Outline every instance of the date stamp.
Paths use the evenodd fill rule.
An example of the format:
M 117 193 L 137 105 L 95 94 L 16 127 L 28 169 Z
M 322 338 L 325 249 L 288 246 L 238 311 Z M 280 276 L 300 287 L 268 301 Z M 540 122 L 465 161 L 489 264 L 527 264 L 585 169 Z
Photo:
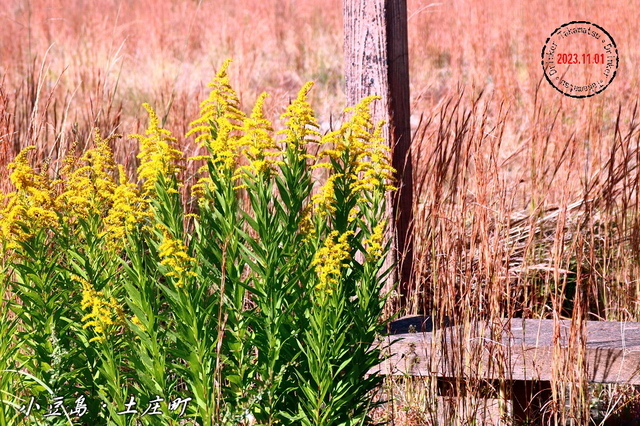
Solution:
M 557 28 L 547 39 L 542 49 L 542 65 L 546 80 L 557 90 L 564 95 L 575 98 L 584 98 L 593 96 L 600 93 L 606 89 L 616 76 L 619 63 L 618 49 L 614 40 L 604 28 L 587 21 L 572 21 Z

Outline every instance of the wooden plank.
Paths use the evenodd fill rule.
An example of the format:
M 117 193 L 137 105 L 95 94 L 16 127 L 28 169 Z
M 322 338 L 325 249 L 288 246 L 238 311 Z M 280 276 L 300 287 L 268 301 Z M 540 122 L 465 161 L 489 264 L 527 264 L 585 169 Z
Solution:
M 463 327 L 452 325 L 434 329 L 433 324 L 421 317 L 402 319 L 404 325 L 391 324 L 392 332 L 401 332 L 385 338 L 392 356 L 381 364 L 376 370 L 384 374 L 445 377 L 450 378 L 522 380 L 546 381 L 557 380 L 640 384 L 640 323 L 604 321 L 586 321 L 582 332 L 579 325 L 567 320 L 547 320 L 517 319 L 505 320 L 495 323 Z M 409 329 L 417 331 L 408 334 Z
M 387 16 L 386 20 L 387 30 L 389 97 L 389 108 L 392 156 L 392 164 L 396 172 L 395 177 L 398 187 L 392 202 L 395 221 L 396 248 L 398 253 L 397 259 L 399 271 L 399 291 L 403 306 L 407 305 L 407 298 L 411 290 L 413 259 L 412 227 L 413 223 L 413 168 L 410 148 L 411 144 L 409 67 L 409 59 L 407 19 L 407 7 L 406 0 L 392 0 L 387 2 Z
M 384 120 L 383 135 L 392 151 L 392 165 L 396 169 L 395 178 L 399 190 L 393 196 L 388 198 L 387 216 L 395 218 L 389 227 L 389 236 L 393 243 L 393 249 L 389 255 L 383 269 L 398 265 L 387 280 L 389 288 L 399 281 L 398 291 L 403 299 L 401 305 L 405 304 L 412 275 L 413 253 L 412 231 L 413 215 L 413 175 L 410 151 L 411 134 L 410 121 L 410 99 L 407 18 L 406 0 L 343 0 L 345 75 L 345 92 L 348 105 L 356 105 L 362 98 L 372 95 L 380 96 L 381 101 L 374 104 L 372 114 L 374 122 Z

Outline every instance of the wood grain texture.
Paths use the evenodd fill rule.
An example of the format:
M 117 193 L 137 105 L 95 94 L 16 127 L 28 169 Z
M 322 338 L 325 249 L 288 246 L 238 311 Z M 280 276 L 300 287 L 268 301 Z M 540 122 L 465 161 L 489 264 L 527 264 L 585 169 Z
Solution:
M 389 281 L 391 285 L 400 281 L 399 292 L 406 297 L 412 273 L 413 256 L 411 227 L 413 220 L 413 185 L 410 146 L 411 140 L 407 21 L 406 0 L 343 0 L 344 27 L 345 81 L 345 91 L 348 104 L 353 106 L 366 96 L 377 95 L 382 99 L 373 105 L 373 116 L 375 123 L 383 119 L 386 123 L 382 133 L 392 150 L 392 164 L 396 171 L 396 182 L 399 189 L 389 201 L 388 216 L 394 218 L 390 236 L 394 250 L 384 266 L 384 270 L 398 262 L 398 268 Z
M 395 219 L 395 232 L 397 240 L 396 244 L 398 252 L 397 260 L 399 265 L 400 293 L 406 298 L 410 291 L 413 263 L 413 242 L 412 238 L 413 212 L 413 168 L 410 148 L 411 144 L 409 69 L 408 35 L 407 24 L 407 7 L 406 0 L 388 0 L 387 5 L 388 65 L 390 128 L 393 157 L 392 165 L 396 171 L 396 181 L 399 188 L 393 200 L 393 211 Z M 403 305 L 407 306 L 405 299 Z
M 376 370 L 384 374 L 493 379 L 549 381 L 554 379 L 585 380 L 591 382 L 640 384 L 640 323 L 603 321 L 586 321 L 584 333 L 567 321 L 511 319 L 489 326 L 485 325 L 464 329 L 453 324 L 442 328 L 422 327 L 431 331 L 420 332 L 420 328 L 412 327 L 418 332 L 398 334 L 388 336 L 390 358 L 382 363 Z M 414 319 L 414 323 L 430 324 L 423 319 Z
M 388 120 L 388 108 L 389 95 L 387 53 L 387 38 L 385 8 L 385 0 L 344 0 L 343 7 L 345 38 L 344 42 L 346 90 L 346 97 L 348 105 L 354 105 L 367 96 L 376 95 L 382 97 L 382 102 L 376 103 L 374 111 L 374 120 Z M 385 136 L 388 136 L 388 127 Z

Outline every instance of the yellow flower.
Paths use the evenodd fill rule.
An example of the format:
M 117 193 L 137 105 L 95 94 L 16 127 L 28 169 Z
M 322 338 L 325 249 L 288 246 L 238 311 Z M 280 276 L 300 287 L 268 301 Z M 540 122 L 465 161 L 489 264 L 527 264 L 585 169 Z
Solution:
M 227 70 L 231 60 L 227 60 L 209 85 L 212 89 L 207 99 L 201 103 L 200 117 L 191 123 L 192 128 L 187 132 L 186 136 L 196 135 L 196 141 L 209 150 L 212 160 L 219 171 L 232 170 L 236 164 L 236 159 L 240 152 L 241 145 L 239 132 L 242 128 L 246 115 L 240 110 L 239 101 L 236 93 L 230 85 Z
M 37 174 L 29 164 L 27 156 L 30 151 L 35 150 L 35 146 L 28 146 L 23 149 L 16 157 L 13 162 L 8 165 L 8 168 L 13 171 L 10 176 L 10 180 L 16 188 L 16 190 L 29 193 L 44 186 L 48 186 L 48 180 L 45 175 Z M 34 196 L 42 195 L 38 192 L 34 192 Z
M 131 318 L 131 322 L 137 326 L 142 332 L 146 331 L 146 327 L 142 324 L 141 320 L 136 316 L 138 315 L 133 315 Z
M 224 116 L 231 122 L 236 124 L 239 128 L 246 115 L 240 110 L 240 104 L 236 93 L 230 84 L 227 70 L 231 60 L 227 59 L 211 82 L 207 85 L 212 89 L 209 94 L 208 98 L 200 104 L 200 117 L 189 125 L 193 126 L 186 136 L 197 134 L 196 141 L 208 147 L 208 141 L 211 137 L 211 131 L 216 131 L 216 124 L 218 119 Z
M 370 261 L 375 261 L 382 256 L 383 248 L 382 243 L 384 239 L 384 233 L 386 226 L 386 221 L 382 221 L 374 227 L 373 232 L 369 238 L 365 239 L 364 243 L 366 247 L 367 259 Z
M 82 285 L 82 295 L 81 308 L 86 311 L 91 311 L 81 319 L 84 323 L 83 328 L 87 328 L 92 327 L 96 335 L 89 342 L 102 341 L 106 338 L 109 326 L 120 326 L 124 324 L 124 312 L 122 308 L 113 297 L 106 298 L 103 291 L 96 291 L 94 286 L 81 277 L 75 275 L 71 278 Z
M 311 142 L 316 142 L 321 136 L 318 130 L 319 125 L 315 114 L 308 101 L 308 94 L 313 86 L 314 82 L 307 82 L 298 93 L 297 97 L 288 107 L 286 111 L 280 118 L 286 123 L 286 128 L 279 132 L 285 135 L 284 142 L 293 148 L 302 151 L 306 150 L 306 145 Z
M 241 151 L 241 141 L 238 133 L 239 128 L 232 123 L 225 115 L 217 119 L 216 126 L 216 138 L 207 139 L 207 146 L 212 156 L 206 158 L 211 160 L 214 164 L 219 172 L 223 173 L 234 170 L 237 164 L 237 159 Z
M 321 155 L 329 156 L 332 160 L 342 162 L 347 170 L 347 176 L 351 181 L 351 187 L 353 191 L 381 189 L 386 190 L 393 189 L 392 182 L 395 171 L 392 167 L 389 150 L 382 136 L 382 128 L 384 122 L 373 124 L 369 105 L 379 97 L 371 96 L 363 99 L 355 108 L 348 108 L 344 111 L 352 114 L 351 118 L 342 125 L 340 129 L 326 134 L 321 140 L 321 144 L 330 146 L 333 148 L 322 150 Z M 332 168 L 331 163 L 322 163 L 316 167 L 321 166 Z
M 146 103 L 142 105 L 148 112 L 150 120 L 149 126 L 144 135 L 131 135 L 131 137 L 137 139 L 140 145 L 140 151 L 137 157 L 141 160 L 137 171 L 139 180 L 143 182 L 142 185 L 145 195 L 149 195 L 155 193 L 155 185 L 161 175 L 167 178 L 175 176 L 184 166 L 181 164 L 184 160 L 184 154 L 173 146 L 178 142 L 176 138 L 172 137 L 170 131 L 160 127 L 158 116 L 150 105 Z
M 128 182 L 124 169 L 122 165 L 118 165 L 119 175 L 120 179 L 119 184 L 115 189 L 112 198 L 112 205 L 103 221 L 105 229 L 102 235 L 106 235 L 107 243 L 108 247 L 117 251 L 122 250 L 122 242 L 124 237 L 138 228 L 140 224 L 144 223 L 146 219 L 151 217 L 151 212 L 149 208 L 149 202 L 140 195 L 137 185 Z
M 347 222 L 351 222 L 355 221 L 360 210 L 359 206 L 354 206 L 349 212 L 347 220 L 349 221 Z
M 267 94 L 263 92 L 258 98 L 250 116 L 244 122 L 241 130 L 245 133 L 237 143 L 243 148 L 243 153 L 249 162 L 249 166 L 241 168 L 254 174 L 259 174 L 272 169 L 273 165 L 279 163 L 271 158 L 282 154 L 276 150 L 277 145 L 271 134 L 273 131 L 271 123 L 264 116 L 264 104 Z
M 319 190 L 318 193 L 312 196 L 312 203 L 318 206 L 320 215 L 325 216 L 335 212 L 336 208 L 335 206 L 337 201 L 335 195 L 335 189 L 334 185 L 336 180 L 342 176 L 342 174 L 337 173 L 330 176 L 325 183 Z
M 348 231 L 338 237 L 338 231 L 332 231 L 325 242 L 324 246 L 317 251 L 312 262 L 312 264 L 315 268 L 318 279 L 318 283 L 315 288 L 326 293 L 332 293 L 339 283 L 339 280 L 342 275 L 342 268 L 348 265 L 344 262 L 350 258 L 350 246 L 348 242 L 349 237 L 354 234 L 352 231 Z
M 193 185 L 191 189 L 193 195 L 197 198 L 199 202 L 203 202 L 205 198 L 206 190 L 208 189 L 213 190 L 213 183 L 210 177 L 206 176 L 198 179 L 197 183 Z M 199 169 L 200 174 L 206 172 L 206 166 Z
M 177 279 L 176 287 L 183 287 L 184 283 L 184 279 L 188 276 L 197 276 L 197 274 L 191 270 L 194 265 L 196 260 L 187 254 L 187 248 L 181 240 L 173 238 L 166 229 L 163 232 L 163 240 L 159 247 L 159 255 L 161 259 L 161 264 L 166 266 L 171 270 L 166 275 Z
M 307 204 L 304 208 L 301 215 L 302 217 L 299 226 L 299 230 L 300 234 L 305 236 L 303 240 L 308 240 L 316 233 L 315 229 L 311 215 L 312 211 L 312 204 Z
M 370 137 L 363 151 L 358 153 L 355 172 L 357 176 L 352 185 L 353 191 L 370 191 L 380 188 L 386 190 L 394 190 L 395 188 L 391 183 L 394 179 L 393 175 L 396 171 L 391 165 L 391 161 L 389 149 L 385 144 L 384 138 L 381 136 L 382 132 L 382 123 L 379 123 Z
M 107 140 L 102 139 L 98 130 L 96 128 L 94 140 L 96 147 L 87 151 L 80 159 L 69 156 L 65 159 L 65 164 L 60 173 L 67 178 L 61 181 L 62 190 L 56 201 L 59 210 L 65 212 L 65 219 L 72 222 L 79 218 L 86 218 L 93 214 L 103 214 L 109 209 L 112 197 L 116 187 L 116 183 L 113 175 L 116 169 L 112 153 Z
M 35 150 L 34 145 L 23 149 L 8 166 L 11 171 L 10 179 L 17 190 L 4 196 L 4 205 L 0 210 L 0 243 L 4 242 L 5 249 L 16 249 L 19 241 L 24 241 L 34 235 L 40 230 L 57 229 L 59 225 L 59 219 L 55 207 L 55 199 L 51 181 L 47 177 L 45 171 L 38 173 L 30 166 L 27 156 L 30 151 Z
M 202 155 L 189 158 L 190 162 L 202 160 L 211 161 L 219 173 L 224 174 L 235 169 L 238 155 L 240 155 L 242 143 L 239 138 L 246 116 L 240 109 L 239 100 L 236 93 L 230 85 L 227 70 L 231 61 L 227 59 L 209 85 L 211 89 L 208 98 L 200 104 L 200 117 L 190 123 L 191 129 L 187 132 L 186 137 L 196 134 L 196 141 L 202 146 L 206 147 L 210 155 Z M 194 194 L 202 203 L 207 188 L 212 188 L 212 181 L 206 164 L 197 171 L 205 177 L 200 177 L 197 182 L 192 188 Z M 232 178 L 238 178 L 235 174 Z

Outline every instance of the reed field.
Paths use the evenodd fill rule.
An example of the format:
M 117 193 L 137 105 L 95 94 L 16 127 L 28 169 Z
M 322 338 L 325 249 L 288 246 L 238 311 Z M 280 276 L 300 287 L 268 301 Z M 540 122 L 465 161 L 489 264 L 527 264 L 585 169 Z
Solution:
M 368 112 L 375 98 L 347 106 L 344 98 L 342 2 L 337 0 L 197 1 L 180 0 L 0 1 L 0 296 L 0 425 L 43 424 L 170 425 L 259 424 L 345 425 L 365 424 L 426 425 L 512 424 L 507 386 L 461 376 L 450 384 L 461 398 L 446 398 L 434 378 L 368 376 L 381 352 L 369 350 L 394 315 L 429 315 L 441 326 L 451 318 L 474 338 L 472 323 L 496 324 L 505 318 L 572 319 L 576 330 L 568 349 L 557 350 L 550 399 L 533 422 L 558 425 L 640 425 L 640 389 L 630 385 L 588 384 L 584 375 L 584 320 L 640 321 L 639 35 L 640 2 L 570 0 L 518 2 L 491 0 L 408 1 L 414 207 L 414 276 L 404 296 L 385 285 L 384 257 L 392 248 L 384 238 L 386 194 L 394 190 L 388 153 Z M 603 93 L 582 100 L 563 96 L 544 79 L 540 51 L 554 28 L 573 20 L 591 21 L 606 29 L 618 45 L 619 65 L 615 79 Z M 139 401 L 138 415 L 118 414 L 133 408 L 131 397 Z M 505 356 L 498 350 L 490 355 L 499 367 Z M 473 364 L 474 354 L 461 348 L 461 357 Z M 139 415 L 147 407 L 164 415 Z M 65 410 L 53 403 L 62 396 Z M 58 407 L 63 415 L 46 416 Z

